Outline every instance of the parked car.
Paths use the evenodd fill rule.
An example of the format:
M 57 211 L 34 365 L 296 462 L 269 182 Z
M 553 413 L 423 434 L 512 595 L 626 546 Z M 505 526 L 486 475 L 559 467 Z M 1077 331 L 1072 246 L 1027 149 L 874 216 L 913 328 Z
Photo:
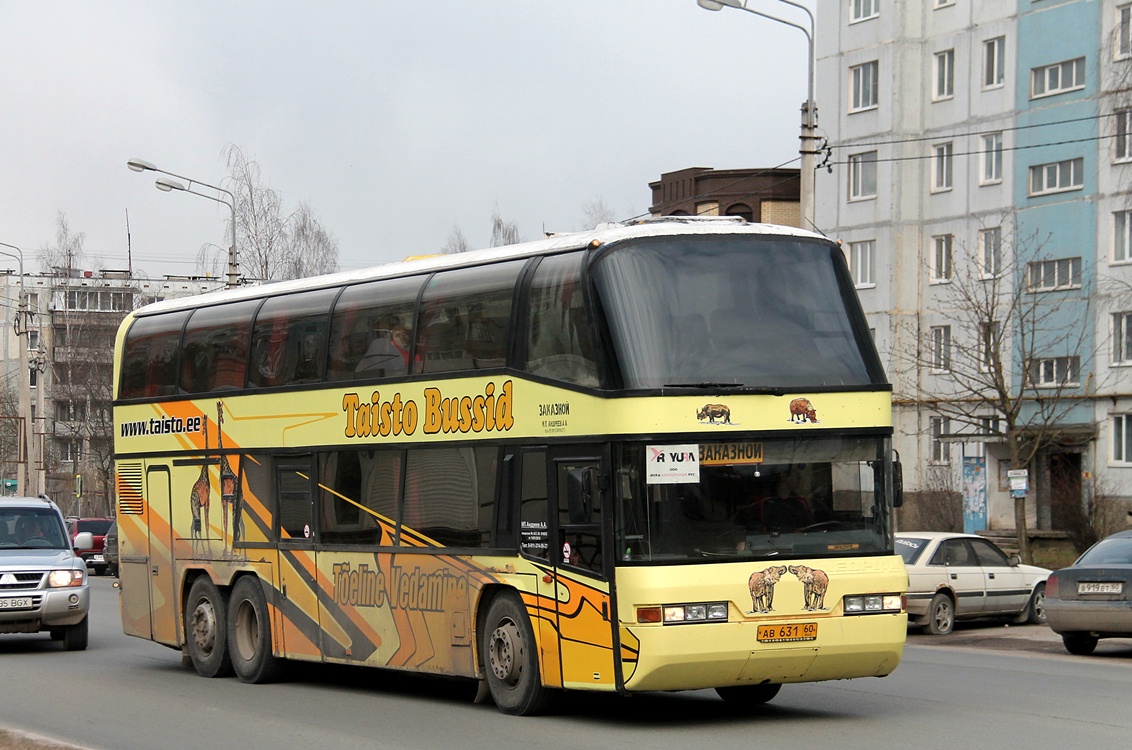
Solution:
M 932 634 L 949 634 L 958 620 L 992 617 L 1011 617 L 1017 622 L 1045 623 L 1044 596 L 1049 569 L 1021 564 L 1017 555 L 1008 556 L 990 541 L 977 535 L 939 532 L 901 532 L 896 535 L 896 549 L 904 559 L 909 577 L 907 608 L 911 622 Z
M 1132 531 L 1121 531 L 1094 544 L 1071 565 L 1050 574 L 1046 587 L 1048 625 L 1061 636 L 1066 649 L 1072 654 L 1083 655 L 1092 654 L 1100 638 L 1132 637 Z
M 105 536 L 115 519 L 109 518 L 70 518 L 67 523 L 67 527 L 72 540 L 80 532 L 91 532 L 93 539 L 93 547 L 82 551 L 82 557 L 94 571 L 96 575 L 102 575 L 106 572 L 107 566 L 104 553 Z
M 104 540 L 104 556 L 107 564 L 106 571 L 109 575 L 118 576 L 119 559 L 118 548 L 118 531 L 117 522 L 114 521 L 106 533 Z
M 88 614 L 90 600 L 86 564 L 73 547 L 61 513 L 52 501 L 41 498 L 1 498 L 0 503 L 0 633 L 24 633 L 49 632 L 53 640 L 62 640 L 65 650 L 82 650 L 88 646 Z M 89 550 L 93 544 L 92 533 L 82 530 L 73 540 L 79 550 Z

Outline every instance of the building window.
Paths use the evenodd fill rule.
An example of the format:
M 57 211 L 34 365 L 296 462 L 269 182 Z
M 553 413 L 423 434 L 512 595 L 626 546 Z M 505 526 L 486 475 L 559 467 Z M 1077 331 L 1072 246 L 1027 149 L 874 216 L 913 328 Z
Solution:
M 950 281 L 952 272 L 952 257 L 953 235 L 947 234 L 933 237 L 933 248 L 932 261 L 930 270 L 932 282 L 937 283 Z
M 1005 51 L 1005 38 L 1000 36 L 984 41 L 983 89 L 1002 87 L 1004 83 Z
M 1111 360 L 1113 365 L 1125 365 L 1132 364 L 1132 312 L 1119 312 L 1112 315 L 1112 335 Z
M 951 326 L 937 326 L 931 328 L 931 369 L 935 372 L 944 372 L 950 370 Z
M 1003 136 L 1002 132 L 986 133 L 982 137 L 981 167 L 980 184 L 986 185 L 1002 182 L 1002 170 Z
M 936 463 L 948 463 L 950 459 L 949 445 L 943 440 L 943 436 L 947 435 L 949 430 L 949 419 L 945 417 L 929 417 L 930 449 L 931 462 Z
M 1049 164 L 1038 165 L 1030 167 L 1030 195 L 1034 196 L 1080 189 L 1083 187 L 1083 157 Z
M 1085 57 L 1031 69 L 1031 99 L 1063 93 L 1084 88 L 1085 84 Z
M 1132 161 L 1132 109 L 1125 109 L 1115 112 L 1115 161 Z
M 1030 376 L 1035 387 L 1051 387 L 1074 386 L 1079 384 L 1080 357 L 1076 356 L 1065 356 L 1038 359 L 1031 361 Z
M 1115 58 L 1120 59 L 1132 56 L 1132 5 L 1127 4 L 1116 7 L 1116 33 Z
M 1127 210 L 1113 211 L 1113 246 L 1112 261 L 1115 265 L 1132 261 L 1132 211 Z
M 1113 415 L 1112 419 L 1113 461 L 1119 463 L 1132 463 L 1132 415 Z
M 875 239 L 866 241 L 854 242 L 849 243 L 849 262 L 851 275 L 857 288 L 875 286 L 874 270 L 875 266 Z
M 82 442 L 79 440 L 72 441 L 68 440 L 58 441 L 60 460 L 64 462 L 80 462 L 82 459 Z
M 933 100 L 951 99 L 954 95 L 955 57 L 955 49 L 949 49 L 935 54 L 934 59 L 935 84 L 933 96 Z
M 878 104 L 878 78 L 879 64 L 876 60 L 850 68 L 852 83 L 851 101 L 850 112 L 859 111 L 876 108 Z
M 1035 292 L 1059 290 L 1077 288 L 1081 287 L 1081 257 L 1032 262 L 1027 265 L 1028 277 L 1028 291 Z
M 853 23 L 877 17 L 879 14 L 879 0 L 851 0 L 850 23 Z
M 982 278 L 991 278 L 997 276 L 1001 270 L 1001 227 L 994 227 L 979 231 L 979 270 Z
M 953 185 L 953 143 L 937 144 L 933 148 L 932 173 L 932 192 L 937 192 L 951 190 Z
M 877 151 L 873 151 L 849 156 L 849 200 L 859 200 L 875 198 L 877 194 Z
M 991 323 L 980 323 L 978 333 L 978 346 L 979 368 L 981 372 L 989 372 L 993 370 L 997 355 L 996 353 L 999 341 L 998 325 Z

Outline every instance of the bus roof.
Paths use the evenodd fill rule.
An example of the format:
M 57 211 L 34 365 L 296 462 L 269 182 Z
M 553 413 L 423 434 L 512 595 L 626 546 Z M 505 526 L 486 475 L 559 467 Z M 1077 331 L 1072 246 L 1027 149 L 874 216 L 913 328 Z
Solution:
M 134 311 L 134 317 L 197 307 L 203 304 L 217 304 L 324 288 L 330 288 L 385 278 L 414 275 L 506 260 L 561 252 L 641 237 L 725 234 L 772 235 L 822 239 L 820 235 L 793 227 L 749 222 L 739 217 L 666 217 L 650 218 L 628 222 L 603 224 L 592 230 L 551 235 L 542 239 L 513 245 L 446 255 L 412 256 L 408 260 L 380 265 L 360 270 L 209 292 L 204 294 L 159 302 Z

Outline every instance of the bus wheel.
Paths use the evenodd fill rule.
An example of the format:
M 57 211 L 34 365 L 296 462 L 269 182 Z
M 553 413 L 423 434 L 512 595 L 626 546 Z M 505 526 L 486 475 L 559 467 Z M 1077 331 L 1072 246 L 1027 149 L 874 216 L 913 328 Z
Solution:
M 758 684 L 756 685 L 747 685 L 720 687 L 715 689 L 720 698 L 728 704 L 749 706 L 765 704 L 774 698 L 781 689 L 781 684 Z
M 284 661 L 273 656 L 269 613 L 265 597 L 258 577 L 250 575 L 241 577 L 233 588 L 228 609 L 228 642 L 230 647 L 232 667 L 241 681 L 256 684 L 270 682 L 278 678 L 282 671 Z
M 495 598 L 489 606 L 481 646 L 490 693 L 498 709 L 505 714 L 520 715 L 532 715 L 544 710 L 550 700 L 550 691 L 542 685 L 539 673 L 536 646 L 530 621 L 520 600 L 514 594 L 503 594 Z
M 231 661 L 228 654 L 226 624 L 226 603 L 220 591 L 206 575 L 201 575 L 192 583 L 185 609 L 185 636 L 190 657 L 194 667 L 200 675 L 207 677 L 227 676 L 232 673 Z

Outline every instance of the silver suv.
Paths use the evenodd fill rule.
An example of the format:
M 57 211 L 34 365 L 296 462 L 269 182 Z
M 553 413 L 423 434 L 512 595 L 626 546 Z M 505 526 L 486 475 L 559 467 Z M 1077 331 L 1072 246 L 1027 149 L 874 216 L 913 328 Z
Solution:
M 0 633 L 31 633 L 48 631 L 53 640 L 62 640 L 65 650 L 84 650 L 88 642 L 88 615 L 90 600 L 85 561 L 75 551 L 93 548 L 93 536 L 87 531 L 75 536 L 73 549 L 61 511 L 52 501 L 42 498 L 0 498 Z

